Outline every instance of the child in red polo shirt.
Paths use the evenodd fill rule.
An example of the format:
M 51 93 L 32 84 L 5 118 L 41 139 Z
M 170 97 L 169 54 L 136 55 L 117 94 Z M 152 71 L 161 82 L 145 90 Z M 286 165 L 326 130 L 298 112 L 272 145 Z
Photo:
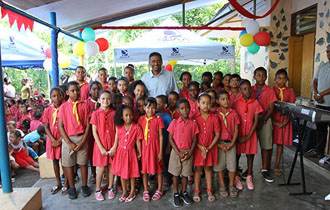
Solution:
M 177 111 L 176 106 L 176 104 L 179 98 L 179 94 L 174 91 L 171 91 L 168 96 L 168 102 L 169 106 L 168 109 L 165 110 L 167 113 L 171 115 L 172 119 L 177 119 L 181 116 L 180 115 Z
M 100 97 L 98 100 L 101 105 L 100 108 L 93 112 L 90 123 L 92 124 L 92 132 L 95 139 L 94 145 L 93 158 L 93 166 L 98 167 L 98 172 L 96 178 L 96 187 L 95 198 L 100 201 L 104 200 L 104 196 L 102 194 L 101 185 L 103 174 L 108 166 L 109 171 L 108 186 L 108 199 L 112 199 L 115 197 L 115 193 L 113 187 L 114 176 L 111 172 L 112 159 L 109 155 L 109 152 L 114 143 L 115 133 L 114 121 L 113 121 L 115 113 L 113 109 L 110 108 L 111 102 L 111 95 L 108 90 L 104 90 L 100 93 Z
M 182 82 L 183 86 L 180 90 L 179 96 L 180 98 L 184 98 L 189 99 L 189 93 L 188 86 L 191 81 L 192 77 L 190 73 L 186 71 L 187 72 L 183 72 L 180 76 L 180 81 Z
M 122 77 L 122 76 L 116 80 L 117 84 L 117 87 L 119 92 L 122 96 L 126 96 L 130 95 L 128 91 L 128 87 L 129 83 L 126 77 Z
M 253 190 L 254 188 L 252 177 L 253 166 L 254 156 L 257 152 L 258 147 L 257 142 L 257 137 L 256 130 L 258 123 L 259 117 L 259 113 L 263 112 L 260 104 L 255 99 L 251 97 L 251 83 L 247 80 L 242 80 L 240 83 L 240 92 L 242 93 L 242 97 L 237 101 L 235 103 L 233 107 L 239 115 L 241 123 L 239 129 L 239 137 L 237 147 L 237 168 L 239 160 L 241 154 L 246 154 L 248 167 L 247 172 L 246 182 L 248 190 Z M 238 176 L 236 176 L 235 180 L 236 184 L 236 188 L 239 190 L 243 189 L 242 185 Z
M 195 81 L 193 81 L 188 84 L 190 98 L 188 100 L 190 105 L 190 109 L 189 118 L 194 119 L 199 115 L 200 115 L 198 105 L 198 96 L 200 92 L 199 83 Z
M 177 103 L 177 110 L 181 117 L 172 121 L 168 129 L 169 135 L 169 141 L 171 145 L 172 149 L 170 156 L 169 167 L 169 173 L 173 174 L 174 197 L 174 201 L 173 205 L 176 207 L 180 207 L 182 204 L 181 197 L 186 204 L 192 204 L 193 200 L 189 196 L 187 190 L 187 185 L 188 179 L 186 178 L 192 174 L 193 160 L 193 153 L 196 146 L 197 140 L 197 134 L 199 133 L 199 129 L 196 121 L 189 118 L 190 105 L 187 99 L 180 98 Z M 180 195 L 178 190 L 179 184 L 179 177 L 181 175 L 181 182 L 182 186 L 181 193 Z
M 258 139 L 260 144 L 262 157 L 262 167 L 261 172 L 265 181 L 271 183 L 275 181 L 269 173 L 271 165 L 272 147 L 273 149 L 272 130 L 273 128 L 271 120 L 274 108 L 274 104 L 277 100 L 275 93 L 272 87 L 266 86 L 265 82 L 267 78 L 267 70 L 263 67 L 258 67 L 254 72 L 254 79 L 256 80 L 256 84 L 252 88 L 252 93 L 251 97 L 257 100 L 263 108 L 263 112 L 259 115 L 259 122 L 257 132 Z
M 240 123 L 239 118 L 237 112 L 229 107 L 230 102 L 230 98 L 228 92 L 223 90 L 218 93 L 220 107 L 217 112 L 217 116 L 219 117 L 220 121 L 221 129 L 221 133 L 220 138 L 218 144 L 218 164 L 212 168 L 217 172 L 220 185 L 220 195 L 227 198 L 228 194 L 224 180 L 224 170 L 227 169 L 229 173 L 229 193 L 231 197 L 237 197 L 237 192 L 234 186 L 234 181 L 236 173 L 236 142 L 238 135 L 238 128 Z
M 217 145 L 218 140 L 220 136 L 220 126 L 218 118 L 216 115 L 210 112 L 211 108 L 211 98 L 207 93 L 203 93 L 198 96 L 198 104 L 200 112 L 200 115 L 195 119 L 198 125 L 200 132 L 198 138 L 197 147 L 194 152 L 194 160 L 195 172 L 194 181 L 195 185 L 193 201 L 200 202 L 200 189 L 199 189 L 201 178 L 201 174 L 204 169 L 206 179 L 208 199 L 212 203 L 215 199 L 212 190 L 212 171 L 211 167 L 217 164 L 218 160 Z
M 82 66 L 78 66 L 75 71 L 75 75 L 77 79 L 76 81 L 79 83 L 80 89 L 80 98 L 82 101 L 86 100 L 89 96 L 90 89 L 90 85 L 86 80 L 86 69 Z
M 61 150 L 62 140 L 61 135 L 58 128 L 58 112 L 60 107 L 64 100 L 64 95 L 63 91 L 59 88 L 53 88 L 50 92 L 50 97 L 53 104 L 46 109 L 43 114 L 42 121 L 44 123 L 45 129 L 47 135 L 46 144 L 46 157 L 53 161 L 53 165 L 55 177 L 58 184 L 51 189 L 51 193 L 54 194 L 58 192 L 58 191 L 62 189 L 62 194 L 67 193 L 67 178 L 65 181 L 65 187 L 62 187 L 60 173 L 60 168 L 59 161 L 61 157 Z
M 237 74 L 232 74 L 229 80 L 230 90 L 228 93 L 229 93 L 230 99 L 230 103 L 229 107 L 232 108 L 235 102 L 241 98 L 242 96 L 242 95 L 239 90 L 239 86 L 241 79 L 241 77 Z
M 282 175 L 282 171 L 278 168 L 281 160 L 281 158 L 283 151 L 283 145 L 292 145 L 292 124 L 291 117 L 284 115 L 283 117 L 280 112 L 274 110 L 272 118 L 273 126 L 273 143 L 277 145 L 277 149 L 275 167 L 275 175 L 280 176 Z M 287 70 L 278 70 L 275 75 L 276 86 L 273 88 L 277 97 L 279 101 L 293 103 L 296 101 L 295 94 L 292 88 L 287 88 L 286 84 L 288 80 Z
M 89 124 L 91 113 L 86 102 L 82 101 L 80 98 L 80 87 L 79 83 L 75 81 L 68 82 L 68 89 L 66 93 L 69 97 L 69 100 L 61 105 L 59 109 L 58 115 L 59 121 L 59 128 L 61 135 L 64 140 L 62 143 L 62 164 L 66 169 L 66 174 L 68 178 L 70 188 L 68 190 L 70 199 L 74 199 L 77 198 L 73 175 L 74 175 L 74 167 L 76 164 L 80 165 L 82 180 L 82 188 L 83 196 L 86 197 L 90 195 L 90 191 L 87 185 L 87 180 L 88 146 L 87 139 L 90 127 L 90 124 Z
M 139 118 L 138 123 L 142 128 L 144 136 L 142 143 L 142 157 L 141 161 L 142 163 L 143 185 L 144 186 L 143 199 L 146 203 L 150 201 L 150 195 L 148 189 L 148 174 L 157 175 L 158 184 L 158 188 L 154 195 L 153 194 L 152 200 L 158 200 L 163 196 L 162 187 L 162 174 L 164 165 L 163 158 L 163 136 L 162 129 L 164 128 L 164 124 L 162 118 L 156 115 L 157 103 L 155 98 L 150 97 L 145 99 L 145 109 L 146 115 Z
M 98 72 L 98 78 L 101 84 L 103 90 L 107 90 L 108 88 L 107 77 L 108 79 L 108 72 L 106 68 L 103 67 L 99 69 Z

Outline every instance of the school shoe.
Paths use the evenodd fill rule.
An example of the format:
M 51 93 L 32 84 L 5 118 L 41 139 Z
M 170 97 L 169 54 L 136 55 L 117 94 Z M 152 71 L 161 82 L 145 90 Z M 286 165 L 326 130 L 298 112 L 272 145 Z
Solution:
M 182 203 L 181 197 L 179 193 L 175 193 L 177 194 L 174 194 L 174 199 L 173 206 L 177 208 L 177 207 L 181 207 L 183 202 Z
M 101 201 L 105 200 L 104 199 L 104 197 L 101 190 L 99 191 L 97 191 L 95 192 L 95 196 L 96 200 Z
M 189 195 L 187 191 L 186 191 L 181 194 L 181 198 L 182 198 L 185 204 L 189 205 L 193 204 L 193 200 L 192 199 Z
M 274 180 L 270 174 L 269 173 L 267 169 L 263 169 L 262 168 L 261 173 L 265 181 L 269 183 L 273 183 L 274 181 Z
M 74 188 L 68 188 L 68 194 L 70 199 L 76 199 L 77 197 L 76 189 Z
M 235 185 L 236 189 L 240 191 L 243 190 L 243 186 L 241 182 L 240 178 L 237 174 L 235 177 Z
M 252 175 L 248 175 L 246 179 L 246 183 L 248 191 L 249 190 L 254 190 L 254 186 L 253 182 Z
M 89 187 L 87 186 L 82 186 L 82 193 L 83 197 L 87 197 L 90 196 L 91 193 Z

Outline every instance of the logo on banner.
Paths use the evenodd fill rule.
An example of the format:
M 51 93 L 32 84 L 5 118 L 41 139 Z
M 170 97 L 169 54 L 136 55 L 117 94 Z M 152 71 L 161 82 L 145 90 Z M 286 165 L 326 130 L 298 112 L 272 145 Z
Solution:
M 129 57 L 128 50 L 121 50 L 121 57 L 124 58 L 128 58 Z
M 231 54 L 229 50 L 229 47 L 227 46 L 223 46 L 222 49 L 223 50 L 219 53 L 222 55 L 230 55 Z
M 171 56 L 181 56 L 180 52 L 178 47 L 174 48 L 172 48 L 172 51 Z

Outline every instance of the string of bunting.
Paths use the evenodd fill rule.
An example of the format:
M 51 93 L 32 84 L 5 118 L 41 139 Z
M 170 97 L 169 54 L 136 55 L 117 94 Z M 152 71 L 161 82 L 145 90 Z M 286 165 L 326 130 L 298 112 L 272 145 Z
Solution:
M 231 5 L 242 15 L 248 18 L 254 19 L 258 19 L 263 18 L 271 14 L 277 6 L 280 1 L 281 0 L 276 0 L 275 2 L 269 11 L 265 14 L 261 16 L 259 16 L 252 14 L 237 2 L 237 0 L 228 0 Z
M 217 27 L 199 26 L 99 26 L 97 27 L 93 27 L 94 30 L 100 29 L 117 30 L 134 30 L 153 29 L 162 29 L 183 30 L 225 30 L 240 31 L 246 29 L 243 27 Z M 84 29 L 80 29 L 81 32 Z

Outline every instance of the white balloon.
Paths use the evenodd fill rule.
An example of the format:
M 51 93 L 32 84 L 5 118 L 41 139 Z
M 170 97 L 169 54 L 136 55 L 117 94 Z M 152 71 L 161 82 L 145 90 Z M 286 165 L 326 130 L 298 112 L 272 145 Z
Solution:
M 84 47 L 85 53 L 85 54 L 89 56 L 94 56 L 99 52 L 99 48 L 98 44 L 94 41 L 89 41 L 87 42 L 86 43 Z
M 50 58 L 48 58 L 44 60 L 43 65 L 44 69 L 48 71 L 52 71 L 52 59 Z
M 257 33 L 259 32 L 260 28 L 260 26 L 258 22 L 254 20 L 249 20 L 246 25 L 246 29 L 247 33 L 252 34 L 253 36 Z

